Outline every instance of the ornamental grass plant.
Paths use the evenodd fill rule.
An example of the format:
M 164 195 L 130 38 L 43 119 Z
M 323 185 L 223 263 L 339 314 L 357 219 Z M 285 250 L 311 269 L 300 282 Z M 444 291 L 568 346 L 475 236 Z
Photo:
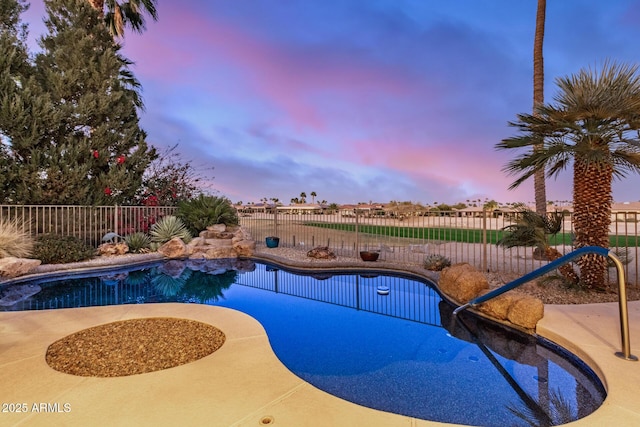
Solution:
M 30 257 L 33 251 L 33 239 L 24 229 L 18 220 L 12 220 L 0 219 L 0 258 L 10 257 L 25 258 Z

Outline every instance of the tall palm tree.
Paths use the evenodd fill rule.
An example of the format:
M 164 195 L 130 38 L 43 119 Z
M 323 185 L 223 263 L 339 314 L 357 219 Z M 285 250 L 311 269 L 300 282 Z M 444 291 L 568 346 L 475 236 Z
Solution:
M 505 233 L 496 243 L 497 246 L 502 246 L 508 248 L 520 246 L 533 247 L 543 254 L 548 261 L 552 261 L 561 257 L 563 254 L 549 244 L 549 238 L 561 231 L 563 223 L 563 217 L 562 213 L 554 213 L 541 215 L 528 209 L 521 209 L 518 214 L 516 223 L 507 226 L 502 229 Z M 558 269 L 568 282 L 572 285 L 578 284 L 579 278 L 570 264 L 565 264 Z
M 124 37 L 124 31 L 125 27 L 129 27 L 136 32 L 141 33 L 146 29 L 146 24 L 143 12 L 152 17 L 155 22 L 157 18 L 156 0 L 130 0 L 122 2 L 115 0 L 87 0 L 92 7 L 97 10 L 104 19 L 108 29 L 114 37 Z
M 306 199 L 307 195 L 305 192 L 301 192 L 300 195 L 300 203 L 302 204 L 306 203 Z
M 314 191 L 313 190 L 310 194 L 312 198 L 312 204 L 315 204 L 315 199 L 317 195 L 318 194 Z
M 555 103 L 538 106 L 536 115 L 520 114 L 517 121 L 509 123 L 521 131 L 520 135 L 505 139 L 496 145 L 496 149 L 510 149 L 527 148 L 528 152 L 518 156 L 505 166 L 505 171 L 519 176 L 510 188 L 515 188 L 539 170 L 545 170 L 548 177 L 556 176 L 569 165 L 573 164 L 573 179 L 575 246 L 581 247 L 593 245 L 608 248 L 613 179 L 625 177 L 628 172 L 640 172 L 640 79 L 637 66 L 606 61 L 600 71 L 591 68 L 582 70 L 575 75 L 556 79 L 559 92 L 554 98 Z M 606 259 L 596 255 L 587 255 L 576 261 L 580 267 L 582 283 L 588 288 L 601 289 L 605 287 Z M 539 150 L 531 150 L 538 134 L 544 137 L 543 147 Z
M 536 107 L 544 103 L 544 73 L 543 46 L 546 12 L 546 0 L 538 0 L 537 5 L 536 23 L 534 40 L 533 61 L 533 113 L 536 114 Z M 541 215 L 546 214 L 546 187 L 544 170 L 539 170 L 534 175 L 534 191 L 536 212 Z M 542 149 L 542 142 L 534 145 L 533 150 Z

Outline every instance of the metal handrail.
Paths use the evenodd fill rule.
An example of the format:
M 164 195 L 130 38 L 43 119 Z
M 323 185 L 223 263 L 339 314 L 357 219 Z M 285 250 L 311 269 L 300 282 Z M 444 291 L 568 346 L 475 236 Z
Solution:
M 510 282 L 505 285 L 486 294 L 476 298 L 461 306 L 455 309 L 453 313 L 455 317 L 460 312 L 469 308 L 485 302 L 534 279 L 554 270 L 563 265 L 575 259 L 587 254 L 595 254 L 608 257 L 613 261 L 616 267 L 618 277 L 619 299 L 619 308 L 622 348 L 622 352 L 616 352 L 615 355 L 626 360 L 635 361 L 639 359 L 630 353 L 629 323 L 628 318 L 627 299 L 623 265 L 619 259 L 613 252 L 606 248 L 595 246 L 587 246 L 575 250 L 521 277 Z

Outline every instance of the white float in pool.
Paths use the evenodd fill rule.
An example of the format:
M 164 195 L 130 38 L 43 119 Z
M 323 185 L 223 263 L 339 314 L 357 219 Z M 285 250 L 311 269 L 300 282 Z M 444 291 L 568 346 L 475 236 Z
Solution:
M 380 285 L 377 289 L 377 293 L 380 295 L 388 295 L 389 293 L 389 288 L 388 286 Z

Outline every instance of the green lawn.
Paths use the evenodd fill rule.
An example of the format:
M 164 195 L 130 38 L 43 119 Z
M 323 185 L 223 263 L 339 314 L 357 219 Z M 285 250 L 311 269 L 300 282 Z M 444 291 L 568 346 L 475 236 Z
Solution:
M 386 237 L 408 238 L 424 240 L 437 240 L 453 242 L 470 243 L 483 243 L 483 230 L 479 229 L 466 229 L 435 227 L 424 228 L 420 227 L 405 227 L 372 225 L 360 224 L 358 227 L 359 232 L 374 235 Z M 355 232 L 355 224 L 316 222 L 305 222 L 305 225 L 310 226 L 348 232 Z M 610 247 L 639 246 L 638 236 L 610 236 Z M 568 233 L 560 233 L 550 238 L 550 244 L 553 246 L 561 244 L 570 244 L 572 236 Z M 487 230 L 486 235 L 487 242 L 494 245 L 500 238 L 504 232 L 500 230 Z

